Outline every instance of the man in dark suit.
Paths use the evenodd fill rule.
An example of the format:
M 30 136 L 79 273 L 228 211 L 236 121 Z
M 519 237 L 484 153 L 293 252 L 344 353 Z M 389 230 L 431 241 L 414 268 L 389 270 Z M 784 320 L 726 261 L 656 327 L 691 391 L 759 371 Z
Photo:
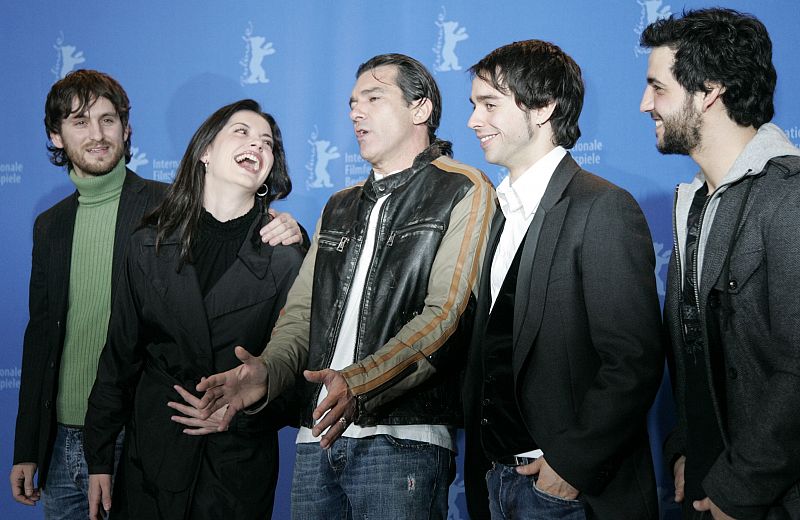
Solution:
M 800 156 L 800 152 L 771 120 L 774 114 L 773 99 L 777 76 L 772 61 L 772 45 L 765 26 L 754 17 L 726 9 L 704 9 L 649 25 L 641 35 L 641 45 L 652 49 L 641 108 L 654 119 L 658 148 L 662 153 L 689 155 L 701 169 L 691 182 L 677 186 L 674 211 L 675 251 L 669 264 L 665 316 L 672 343 L 674 386 L 678 411 L 678 426 L 665 443 L 665 455 L 675 474 L 675 500 L 683 503 L 684 518 L 800 518 L 800 275 Z
M 654 276 L 654 253 L 648 226 L 638 205 L 627 192 L 580 168 L 567 151 L 581 135 L 577 123 L 582 106 L 584 89 L 579 66 L 557 46 L 536 40 L 513 43 L 495 50 L 471 68 L 473 113 L 468 124 L 475 132 L 488 161 L 508 168 L 509 175 L 497 188 L 500 206 L 492 225 L 480 283 L 476 320 L 463 393 L 466 429 L 466 491 L 471 518 L 569 518 L 640 519 L 659 518 L 654 475 L 645 418 L 660 383 L 663 368 L 659 308 Z
M 87 398 L 93 384 L 101 349 L 105 342 L 111 302 L 130 235 L 146 212 L 162 200 L 166 185 L 142 179 L 125 166 L 130 157 L 129 99 L 121 85 L 105 73 L 78 69 L 52 86 L 45 105 L 45 125 L 50 141 L 51 163 L 66 167 L 77 191 L 37 217 L 34 230 L 30 294 L 30 320 L 25 333 L 14 456 L 10 479 L 12 494 L 22 504 L 33 505 L 43 496 L 46 518 L 83 519 L 88 517 L 87 470 L 83 455 L 83 425 Z M 299 242 L 299 228 L 287 214 L 262 231 L 265 241 Z M 38 469 L 38 486 L 33 482 Z

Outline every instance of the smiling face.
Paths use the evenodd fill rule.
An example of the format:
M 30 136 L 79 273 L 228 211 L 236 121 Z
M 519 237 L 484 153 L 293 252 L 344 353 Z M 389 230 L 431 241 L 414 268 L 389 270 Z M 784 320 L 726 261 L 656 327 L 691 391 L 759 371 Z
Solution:
M 672 72 L 675 52 L 667 47 L 657 47 L 652 50 L 648 62 L 647 80 L 648 84 L 644 91 L 639 110 L 649 113 L 655 124 L 658 151 L 662 153 L 687 155 L 698 149 L 701 143 L 701 135 L 700 130 L 702 122 L 701 113 L 695 105 L 695 97 L 684 89 L 675 78 Z
M 350 117 L 353 124 L 362 157 L 371 164 L 377 173 L 391 173 L 409 167 L 420 150 L 416 150 L 420 132 L 426 136 L 425 120 L 415 121 L 414 114 L 418 107 L 414 103 L 408 104 L 396 82 L 397 70 L 395 66 L 381 66 L 362 73 L 358 78 L 352 92 L 350 100 Z
M 470 100 L 474 108 L 467 125 L 475 131 L 487 161 L 508 168 L 511 173 L 521 173 L 536 161 L 533 144 L 535 131 L 530 111 L 523 110 L 518 106 L 511 93 L 506 94 L 496 89 L 488 82 L 477 76 L 473 79 Z
M 119 163 L 125 152 L 125 142 L 130 130 L 123 126 L 119 116 L 112 103 L 106 97 L 99 97 L 87 106 L 83 112 L 77 113 L 80 104 L 77 99 L 73 99 L 73 111 L 62 122 L 59 133 L 51 133 L 50 138 L 55 147 L 63 149 L 71 163 L 76 174 L 80 177 L 99 176 L 107 174 Z
M 252 195 L 265 183 L 273 164 L 273 135 L 269 124 L 265 118 L 255 112 L 244 110 L 234 113 L 216 136 L 200 159 L 207 165 L 205 180 L 205 189 L 215 192 L 222 190 L 242 190 Z

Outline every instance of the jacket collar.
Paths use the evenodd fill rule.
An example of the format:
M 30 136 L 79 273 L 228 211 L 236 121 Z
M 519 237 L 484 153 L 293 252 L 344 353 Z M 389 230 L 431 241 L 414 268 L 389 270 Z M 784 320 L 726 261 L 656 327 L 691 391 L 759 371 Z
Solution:
M 411 167 L 405 170 L 387 176 L 380 180 L 375 179 L 374 171 L 371 171 L 369 176 L 363 187 L 363 194 L 372 201 L 376 200 L 380 197 L 390 194 L 396 189 L 406 184 L 419 171 L 425 168 L 434 160 L 443 155 L 452 156 L 452 144 L 447 141 L 437 139 L 418 155 L 413 162 Z
M 263 279 L 269 268 L 272 254 L 274 249 L 273 246 L 261 242 L 257 232 L 261 223 L 261 218 L 256 217 L 250 226 L 243 242 L 237 254 L 238 259 L 249 269 L 256 278 Z M 180 245 L 180 240 L 176 231 L 166 237 L 160 244 L 161 247 L 176 247 L 174 254 L 177 255 Z M 147 236 L 143 241 L 143 246 L 150 247 L 155 247 L 156 234 L 155 232 Z

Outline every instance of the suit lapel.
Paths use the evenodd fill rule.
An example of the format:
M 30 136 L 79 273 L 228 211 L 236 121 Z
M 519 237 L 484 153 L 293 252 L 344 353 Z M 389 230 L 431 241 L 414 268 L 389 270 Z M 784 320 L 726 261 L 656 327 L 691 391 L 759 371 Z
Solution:
M 513 340 L 514 350 L 512 363 L 516 377 L 531 349 L 539 330 L 544 309 L 549 273 L 558 239 L 569 204 L 569 197 L 562 198 L 567 186 L 580 168 L 568 153 L 558 165 L 551 178 L 526 234 L 519 269 L 515 294 Z
M 491 268 L 494 256 L 505 221 L 504 215 L 501 210 L 497 210 L 494 215 L 489 234 L 486 251 L 484 256 L 479 285 L 478 296 L 476 311 L 475 334 L 482 338 L 488 320 L 491 304 Z
M 121 193 L 116 220 L 113 257 L 112 264 L 112 302 L 120 270 L 123 265 L 124 258 L 130 236 L 140 223 L 148 206 L 147 192 L 143 191 L 145 184 L 143 180 L 130 170 L 126 170 L 126 176 Z
M 52 283 L 48 283 L 48 290 L 53 290 L 54 315 L 65 321 L 67 312 L 71 261 L 71 255 L 75 223 L 78 204 L 78 195 L 76 191 L 70 198 L 68 207 L 62 218 L 57 218 L 48 236 L 51 255 L 48 259 L 49 271 L 48 275 Z

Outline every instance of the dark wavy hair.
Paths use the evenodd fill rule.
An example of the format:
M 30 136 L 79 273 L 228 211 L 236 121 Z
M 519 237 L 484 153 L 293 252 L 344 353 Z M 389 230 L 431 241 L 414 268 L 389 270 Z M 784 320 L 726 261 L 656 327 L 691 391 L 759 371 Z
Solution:
M 724 89 L 721 98 L 731 119 L 741 126 L 753 126 L 757 128 L 771 120 L 774 114 L 773 97 L 777 78 L 777 74 L 772 62 L 772 44 L 765 25 L 753 16 L 729 9 L 719 8 L 684 11 L 683 16 L 659 20 L 648 26 L 641 34 L 640 45 L 649 48 L 666 46 L 675 51 L 675 61 L 671 71 L 679 84 L 690 93 L 710 91 L 709 83 L 719 83 Z
M 468 69 L 472 77 L 478 77 L 490 84 L 497 90 L 507 95 L 511 93 L 520 108 L 526 110 L 539 109 L 554 101 L 556 106 L 549 120 L 553 130 L 553 140 L 555 145 L 571 148 L 581 135 L 578 120 L 582 109 L 584 94 L 584 86 L 580 68 L 574 60 L 557 46 L 551 43 L 539 40 L 528 40 L 511 43 L 496 49 Z
M 180 248 L 181 264 L 191 261 L 191 246 L 203 208 L 202 204 L 205 179 L 205 168 L 201 159 L 209 146 L 235 113 L 241 111 L 252 111 L 262 116 L 268 123 L 272 132 L 274 162 L 266 181 L 267 193 L 264 197 L 257 197 L 257 203 L 261 205 L 262 224 L 269 220 L 267 209 L 273 200 L 285 198 L 291 191 L 292 185 L 288 172 L 281 132 L 277 123 L 272 115 L 263 112 L 259 104 L 251 99 L 244 99 L 222 107 L 216 111 L 203 122 L 193 135 L 179 164 L 174 182 L 169 187 L 164 201 L 152 212 L 143 219 L 143 226 L 156 226 L 156 252 L 162 241 L 172 233 L 177 232 L 180 238 Z
M 428 98 L 432 104 L 432 111 L 426 123 L 428 130 L 429 143 L 433 143 L 436 139 L 436 131 L 439 127 L 442 110 L 442 104 L 440 90 L 435 80 L 425 66 L 415 59 L 403 54 L 393 53 L 378 55 L 361 64 L 358 68 L 356 75 L 356 79 L 366 72 L 382 66 L 394 66 L 397 70 L 396 82 L 402 93 L 405 101 L 410 105 L 415 102 L 419 103 Z
M 100 97 L 104 97 L 110 101 L 118 115 L 123 127 L 129 130 L 128 136 L 124 143 L 125 163 L 129 162 L 131 158 L 131 132 L 129 126 L 129 120 L 130 102 L 125 91 L 117 81 L 107 74 L 94 70 L 80 69 L 71 72 L 52 86 L 46 99 L 44 121 L 48 139 L 51 134 L 60 134 L 63 121 L 73 113 L 82 113 Z M 64 149 L 55 147 L 52 143 L 48 143 L 47 148 L 50 155 L 50 162 L 57 166 L 73 167 Z M 76 99 L 78 103 L 77 108 L 73 111 L 73 104 Z

